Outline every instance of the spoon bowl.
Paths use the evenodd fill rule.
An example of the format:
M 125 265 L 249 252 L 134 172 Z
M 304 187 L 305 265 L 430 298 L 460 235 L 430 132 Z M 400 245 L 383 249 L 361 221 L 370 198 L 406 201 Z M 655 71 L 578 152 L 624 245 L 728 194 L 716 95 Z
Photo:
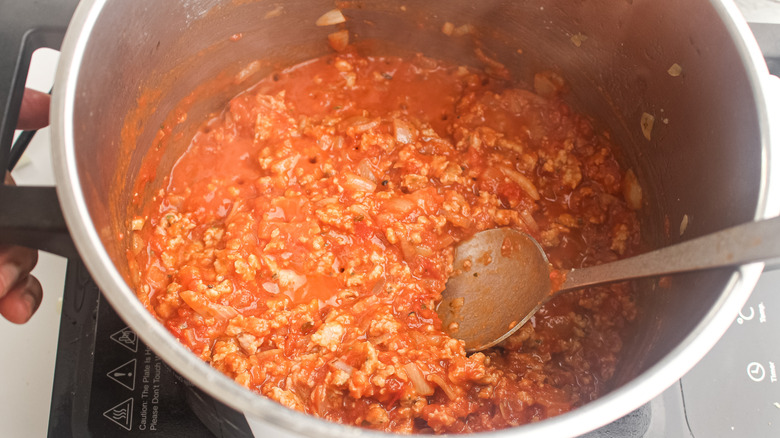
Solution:
M 444 328 L 450 335 L 466 341 L 466 351 L 479 351 L 498 344 L 517 330 L 546 302 L 552 291 L 550 276 L 551 266 L 541 246 L 530 235 L 506 228 L 498 228 L 479 232 L 470 239 L 459 244 L 456 250 L 453 266 L 455 272 L 449 279 L 437 310 Z
M 548 301 L 556 294 L 589 286 L 639 278 L 734 266 L 760 261 L 780 261 L 780 216 L 770 219 L 744 224 L 637 256 L 596 266 L 562 272 L 552 268 L 542 248 L 534 238 L 525 233 L 509 228 L 499 228 L 481 231 L 458 245 L 453 263 L 454 272 L 447 283 L 437 310 L 444 330 L 454 337 L 463 340 L 467 352 L 479 351 L 500 343 L 525 323 Z

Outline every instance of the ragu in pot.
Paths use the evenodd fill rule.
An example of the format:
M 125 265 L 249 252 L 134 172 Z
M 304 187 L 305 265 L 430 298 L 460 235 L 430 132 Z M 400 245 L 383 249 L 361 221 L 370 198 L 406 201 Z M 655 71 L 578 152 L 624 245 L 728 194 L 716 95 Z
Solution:
M 566 412 L 604 394 L 622 347 L 621 332 L 637 313 L 631 288 L 626 284 L 598 287 L 556 297 L 512 337 L 489 351 L 466 355 L 462 342 L 447 336 L 434 309 L 452 269 L 453 246 L 480 230 L 512 226 L 539 239 L 556 268 L 567 269 L 602 263 L 633 254 L 639 243 L 639 225 L 635 212 L 623 198 L 626 186 L 637 183 L 615 160 L 609 134 L 595 130 L 589 119 L 575 112 L 562 100 L 563 80 L 552 71 L 535 76 L 535 92 L 515 86 L 498 62 L 490 63 L 489 73 L 427 58 L 368 57 L 350 49 L 276 72 L 230 101 L 225 111 L 204 122 L 152 201 L 130 222 L 133 247 L 129 254 L 139 299 L 188 349 L 235 381 L 290 408 L 333 421 L 398 433 L 459 433 L 492 430 L 534 422 Z M 151 157 L 142 172 L 157 170 L 157 161 Z

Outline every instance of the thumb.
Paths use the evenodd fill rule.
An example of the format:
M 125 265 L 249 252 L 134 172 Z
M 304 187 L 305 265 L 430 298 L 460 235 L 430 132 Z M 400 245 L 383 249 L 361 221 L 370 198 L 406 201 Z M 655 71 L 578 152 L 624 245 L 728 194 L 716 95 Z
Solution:
M 17 123 L 17 129 L 26 130 L 36 130 L 44 127 L 49 124 L 49 117 L 50 95 L 42 92 L 27 88 L 24 93 Z

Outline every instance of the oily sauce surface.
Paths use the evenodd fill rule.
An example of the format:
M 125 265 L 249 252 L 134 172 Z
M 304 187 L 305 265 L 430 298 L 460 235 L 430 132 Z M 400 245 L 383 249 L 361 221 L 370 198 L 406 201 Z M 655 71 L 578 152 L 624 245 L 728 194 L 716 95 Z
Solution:
M 620 332 L 637 312 L 629 288 L 623 283 L 566 294 L 548 303 L 510 339 L 489 351 L 466 356 L 462 344 L 443 331 L 435 309 L 452 267 L 454 245 L 483 229 L 514 226 L 540 240 L 555 268 L 568 268 L 602 263 L 633 253 L 639 241 L 639 228 L 635 213 L 623 199 L 627 177 L 614 158 L 610 139 L 560 100 L 561 79 L 550 73 L 537 74 L 537 94 L 483 73 L 418 56 L 409 59 L 363 57 L 351 52 L 319 58 L 273 75 L 231 101 L 223 113 L 203 125 L 153 201 L 130 225 L 133 242 L 129 255 L 139 299 L 187 348 L 239 383 L 286 406 L 333 421 L 395 432 L 469 432 L 509 427 L 554 416 L 601 396 L 613 372 L 622 345 Z

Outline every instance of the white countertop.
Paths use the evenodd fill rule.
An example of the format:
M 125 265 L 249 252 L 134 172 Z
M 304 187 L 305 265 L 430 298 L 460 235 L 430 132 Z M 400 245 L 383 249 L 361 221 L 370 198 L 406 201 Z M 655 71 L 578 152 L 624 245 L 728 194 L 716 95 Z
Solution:
M 761 23 L 780 23 L 780 0 L 734 0 L 745 18 L 748 22 Z
M 33 272 L 42 283 L 44 294 L 42 305 L 31 321 L 19 327 L 0 318 L 0 337 L 4 351 L 0 356 L 0 424 L 2 437 L 43 437 L 47 435 L 49 411 L 60 316 L 61 302 L 66 266 L 65 259 L 41 252 L 38 265 Z M 19 185 L 54 185 L 49 150 L 49 129 L 43 129 L 36 135 L 13 175 Z M 48 91 L 52 84 L 58 53 L 44 48 L 35 53 L 27 86 L 43 91 Z M 780 23 L 780 0 L 735 0 L 748 21 Z

